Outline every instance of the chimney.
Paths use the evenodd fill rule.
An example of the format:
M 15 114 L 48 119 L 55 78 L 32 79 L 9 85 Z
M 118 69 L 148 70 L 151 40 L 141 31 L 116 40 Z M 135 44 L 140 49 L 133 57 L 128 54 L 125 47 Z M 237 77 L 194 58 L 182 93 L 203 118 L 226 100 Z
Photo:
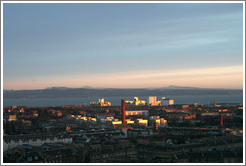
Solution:
M 213 106 L 216 107 L 216 103 L 214 99 L 214 101 Z
M 158 131 L 159 125 L 157 122 L 154 122 L 154 130 L 157 131 Z
M 125 124 L 125 100 L 123 99 L 121 100 L 121 104 L 122 118 L 122 124 Z
M 223 127 L 223 110 L 221 110 L 220 113 L 220 127 Z

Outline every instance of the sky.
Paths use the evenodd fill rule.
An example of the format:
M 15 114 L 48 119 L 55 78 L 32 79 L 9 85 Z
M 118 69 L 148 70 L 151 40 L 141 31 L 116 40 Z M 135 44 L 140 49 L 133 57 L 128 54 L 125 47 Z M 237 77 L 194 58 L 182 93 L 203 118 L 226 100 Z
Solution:
M 140 88 L 178 86 L 209 88 L 220 88 L 243 89 L 243 3 L 188 3 L 128 4 L 87 4 L 83 3 L 75 4 L 38 4 L 4 3 L 3 8 L 3 88 L 16 90 L 29 89 L 41 89 L 49 87 L 77 87 L 90 86 L 96 88 Z

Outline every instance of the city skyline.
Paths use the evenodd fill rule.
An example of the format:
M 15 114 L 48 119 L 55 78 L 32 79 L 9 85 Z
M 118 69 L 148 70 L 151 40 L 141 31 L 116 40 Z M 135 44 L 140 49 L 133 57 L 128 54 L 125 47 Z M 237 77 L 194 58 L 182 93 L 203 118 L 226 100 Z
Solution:
M 170 85 L 209 88 L 243 89 L 243 3 L 200 3 L 196 4 L 190 3 L 169 4 L 165 3 L 155 4 L 89 4 L 85 3 L 73 4 L 5 4 L 3 6 L 3 35 L 4 49 L 3 62 L 3 88 L 19 90 L 24 89 L 41 89 L 54 86 L 71 87 L 76 88 L 86 86 L 91 86 L 95 88 L 133 88 L 166 87 Z

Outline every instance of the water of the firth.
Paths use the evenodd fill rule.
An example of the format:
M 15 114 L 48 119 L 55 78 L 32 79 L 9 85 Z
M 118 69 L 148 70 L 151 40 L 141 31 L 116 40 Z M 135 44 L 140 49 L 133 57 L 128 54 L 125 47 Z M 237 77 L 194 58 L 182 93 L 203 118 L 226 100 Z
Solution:
M 101 96 L 103 97 L 99 97 L 77 98 L 49 98 L 21 99 L 3 99 L 3 107 L 6 107 L 14 105 L 21 106 L 35 106 L 39 107 L 46 106 L 59 106 L 76 104 L 77 105 L 89 105 L 89 102 L 94 101 L 98 101 L 99 98 L 105 98 L 105 101 L 108 101 L 112 103 L 112 106 L 119 106 L 121 102 L 121 99 L 129 100 L 133 100 L 134 96 L 130 97 L 129 96 L 125 97 L 124 96 L 120 97 L 105 97 Z M 191 104 L 195 103 L 204 104 L 209 104 L 215 100 L 217 104 L 218 103 L 243 103 L 243 95 L 168 95 L 170 96 L 165 96 L 166 98 L 170 98 L 174 99 L 175 104 Z M 138 96 L 140 100 L 143 100 L 148 101 L 148 96 Z M 160 100 L 162 96 L 157 96 L 157 99 Z

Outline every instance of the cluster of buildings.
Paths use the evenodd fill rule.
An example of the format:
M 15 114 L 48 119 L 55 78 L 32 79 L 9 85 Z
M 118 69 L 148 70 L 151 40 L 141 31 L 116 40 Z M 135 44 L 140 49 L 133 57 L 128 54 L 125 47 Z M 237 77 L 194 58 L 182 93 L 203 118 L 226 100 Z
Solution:
M 4 114 L 3 159 L 4 163 L 110 163 L 161 163 L 167 163 L 222 162 L 228 162 L 239 163 L 243 161 L 243 105 L 225 105 L 207 106 L 195 104 L 187 105 L 172 105 L 175 103 L 170 99 L 163 98 L 159 102 L 155 96 L 150 96 L 148 104 L 139 104 L 144 102 L 137 98 L 129 105 L 129 101 L 121 100 L 121 106 L 115 106 L 105 107 L 106 102 L 101 99 L 97 102 L 91 102 L 98 107 L 84 106 L 44 107 L 38 108 L 18 107 L 4 108 Z
M 155 124 L 159 126 L 157 127 L 163 127 L 167 125 L 167 120 L 163 119 L 165 118 L 160 118 L 160 116 L 149 116 L 149 111 L 147 110 L 126 110 L 125 113 L 125 122 L 127 124 L 135 124 L 142 125 L 146 127 L 154 127 Z M 96 117 L 91 117 L 79 115 L 71 115 L 67 118 L 74 120 L 78 122 L 82 122 L 90 124 L 100 124 L 101 126 L 105 126 L 108 128 L 123 124 L 123 121 L 118 118 L 113 117 L 115 116 L 100 115 L 96 115 Z
M 154 133 L 145 128 L 128 129 L 126 134 L 118 129 L 98 129 L 78 132 L 74 131 L 64 134 L 60 134 L 61 137 L 69 138 L 69 142 L 65 142 L 60 139 L 52 142 L 48 142 L 51 136 L 47 137 L 44 135 L 35 135 L 36 139 L 40 139 L 44 138 L 48 140 L 41 145 L 27 144 L 20 144 L 5 151 L 3 155 L 4 162 L 11 163 L 127 163 L 202 163 L 243 163 L 243 137 L 236 137 L 227 132 L 223 132 L 219 130 L 213 129 L 182 128 L 170 127 L 166 127 Z M 24 140 L 28 141 L 32 140 L 34 136 L 32 134 L 30 137 L 24 136 L 17 136 L 9 141 L 17 141 Z M 53 135 L 54 138 L 58 137 Z
M 134 100 L 132 101 L 126 101 L 126 105 L 135 106 L 142 106 L 146 105 L 155 106 L 167 106 L 172 105 L 174 104 L 174 100 L 172 99 L 166 98 L 164 97 L 163 96 L 161 101 L 157 101 L 157 97 L 155 96 L 149 96 L 149 98 L 148 102 L 143 100 L 139 100 L 139 98 L 138 97 L 134 97 Z
M 137 97 L 133 97 L 135 98 L 132 100 L 126 100 L 125 102 L 127 106 L 144 106 L 148 105 L 153 106 L 167 106 L 172 105 L 174 104 L 174 100 L 169 98 L 162 97 L 162 100 L 161 101 L 157 101 L 157 97 L 155 96 L 150 96 L 148 102 L 143 100 L 141 100 Z M 90 106 L 111 106 L 111 102 L 106 102 L 105 103 L 104 98 L 100 98 L 98 102 L 90 102 Z

